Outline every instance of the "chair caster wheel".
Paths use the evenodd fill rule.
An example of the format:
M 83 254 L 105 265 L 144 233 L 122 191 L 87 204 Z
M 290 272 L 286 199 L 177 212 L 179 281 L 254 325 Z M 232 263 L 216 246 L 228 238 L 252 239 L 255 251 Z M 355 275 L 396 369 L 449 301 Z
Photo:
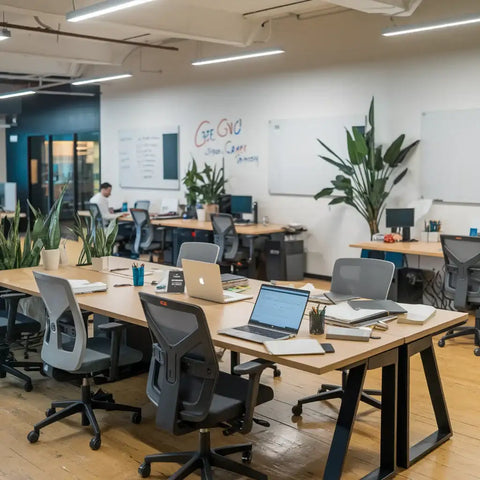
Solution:
M 445 341 L 444 339 L 440 339 L 438 342 L 438 346 L 440 347 L 444 347 L 445 345 Z
M 48 409 L 47 409 L 44 416 L 49 417 L 55 414 L 56 413 L 56 409 L 52 407 Z
M 92 450 L 97 450 L 100 448 L 101 444 L 101 440 L 100 436 L 96 436 L 91 438 L 89 445 Z
M 474 355 L 476 356 L 480 356 L 480 347 L 478 347 L 474 349 Z
M 250 464 L 252 460 L 252 452 L 251 450 L 247 450 L 242 453 L 242 462 L 245 464 Z
M 131 419 L 132 423 L 136 424 L 140 424 L 142 420 L 142 417 L 141 412 L 134 412 Z
M 295 416 L 299 416 L 301 415 L 303 410 L 302 405 L 296 404 L 298 405 L 293 406 L 292 409 L 292 414 Z
M 29 392 L 33 390 L 33 386 L 31 382 L 26 382 L 24 386 L 24 390 L 27 392 Z
M 1 370 L 0 373 L 0 378 L 5 378 L 6 376 L 6 372 L 3 370 Z
M 274 369 L 273 376 L 275 378 L 280 377 L 281 375 L 281 370 L 277 368 L 278 369 Z
M 139 466 L 138 471 L 139 475 L 140 474 L 142 478 L 146 478 L 150 476 L 151 471 L 151 467 L 149 463 L 143 463 Z
M 33 430 L 27 435 L 27 438 L 30 443 L 35 443 L 38 441 L 39 437 L 39 431 Z

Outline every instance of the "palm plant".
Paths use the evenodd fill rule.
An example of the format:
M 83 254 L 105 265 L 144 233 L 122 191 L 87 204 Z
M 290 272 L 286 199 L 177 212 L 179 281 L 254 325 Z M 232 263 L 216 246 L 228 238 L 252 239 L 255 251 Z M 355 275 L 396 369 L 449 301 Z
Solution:
M 203 199 L 203 203 L 208 204 L 214 204 L 218 203 L 220 195 L 224 192 L 225 183 L 227 182 L 224 177 L 224 170 L 222 166 L 217 172 L 216 164 L 213 168 L 209 165 L 205 165 L 204 170 L 200 174 L 200 180 L 202 183 L 200 186 L 200 193 Z
M 340 196 L 333 198 L 328 205 L 344 203 L 356 209 L 368 223 L 371 235 L 379 231 L 379 221 L 385 208 L 385 202 L 393 187 L 405 177 L 408 169 L 404 168 L 397 175 L 397 169 L 413 151 L 420 141 L 418 140 L 403 148 L 402 147 L 406 135 L 400 135 L 383 153 L 383 146 L 375 146 L 374 105 L 374 98 L 372 97 L 369 110 L 367 128 L 363 135 L 363 128 L 353 127 L 351 132 L 347 131 L 348 158 L 343 159 L 328 147 L 325 143 L 318 139 L 319 143 L 335 158 L 322 155 L 319 157 L 336 167 L 342 172 L 331 181 L 332 187 L 324 188 L 313 197 L 317 200 L 326 196 L 332 195 L 334 191 L 338 191 Z M 390 178 L 394 173 L 396 174 L 390 183 Z
M 182 180 L 187 190 L 186 194 L 186 198 L 187 206 L 194 207 L 196 206 L 200 190 L 198 183 L 202 178 L 197 166 L 196 162 L 194 158 L 192 158 L 192 162 Z

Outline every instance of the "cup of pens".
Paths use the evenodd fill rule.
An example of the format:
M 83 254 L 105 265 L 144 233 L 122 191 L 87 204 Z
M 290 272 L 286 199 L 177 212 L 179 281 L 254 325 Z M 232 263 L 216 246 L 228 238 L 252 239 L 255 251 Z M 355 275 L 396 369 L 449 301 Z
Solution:
M 143 286 L 144 284 L 144 264 L 141 264 L 140 266 L 135 263 L 132 266 L 133 285 L 136 286 Z
M 318 306 L 316 307 L 312 307 L 312 309 L 309 313 L 309 330 L 310 334 L 317 335 L 324 334 L 325 330 L 325 306 L 321 311 Z

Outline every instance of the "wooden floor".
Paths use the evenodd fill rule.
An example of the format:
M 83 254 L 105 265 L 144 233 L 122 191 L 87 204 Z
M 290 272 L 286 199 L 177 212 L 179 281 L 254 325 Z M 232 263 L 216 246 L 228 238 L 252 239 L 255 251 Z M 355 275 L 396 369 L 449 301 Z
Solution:
M 114 394 L 117 402 L 141 406 L 143 410 L 143 422 L 139 425 L 131 424 L 129 414 L 116 412 L 99 412 L 97 417 L 102 431 L 102 447 L 96 452 L 89 448 L 90 428 L 80 426 L 79 418 L 74 417 L 47 427 L 36 444 L 30 444 L 26 438 L 34 423 L 43 418 L 51 400 L 74 399 L 80 395 L 77 387 L 32 373 L 34 390 L 26 394 L 20 383 L 10 377 L 0 380 L 0 479 L 30 480 L 73 479 L 138 479 L 137 469 L 145 454 L 195 449 L 197 441 L 197 433 L 176 437 L 161 432 L 155 426 L 155 410 L 145 395 L 146 374 L 107 385 L 102 387 Z M 266 472 L 271 480 L 317 480 L 322 476 L 339 406 L 339 400 L 304 406 L 304 417 L 294 422 L 291 416 L 291 408 L 297 398 L 315 392 L 322 381 L 337 383 L 340 377 L 338 372 L 319 377 L 283 367 L 281 378 L 274 379 L 268 370 L 262 380 L 274 388 L 275 400 L 257 409 L 258 417 L 269 419 L 270 429 L 255 425 L 250 435 L 225 437 L 219 429 L 212 433 L 212 445 L 231 444 L 249 441 L 255 443 L 252 466 Z M 449 342 L 445 348 L 435 348 L 454 431 L 454 437 L 408 470 L 400 471 L 395 478 L 418 480 L 480 479 L 480 358 L 473 355 L 473 341 L 471 336 Z M 379 412 L 367 406 L 361 405 L 344 470 L 343 479 L 358 479 L 375 468 L 378 457 Z M 434 421 L 419 358 L 415 357 L 412 363 L 411 433 L 414 442 L 434 430 Z M 165 479 L 177 469 L 177 464 L 152 465 L 152 478 Z M 377 372 L 368 372 L 367 387 L 379 387 L 379 377 Z M 215 478 L 229 480 L 239 477 L 217 470 Z M 221 368 L 228 370 L 229 356 L 225 354 Z M 199 479 L 200 475 L 192 475 L 191 479 Z

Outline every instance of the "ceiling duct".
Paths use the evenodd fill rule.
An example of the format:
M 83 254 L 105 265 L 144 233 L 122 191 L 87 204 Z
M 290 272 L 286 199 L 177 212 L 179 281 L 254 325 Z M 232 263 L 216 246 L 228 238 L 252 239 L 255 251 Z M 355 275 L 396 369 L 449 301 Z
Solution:
M 380 14 L 396 16 L 409 16 L 413 14 L 416 9 L 423 0 L 328 0 L 330 3 L 347 8 L 373 14 Z

